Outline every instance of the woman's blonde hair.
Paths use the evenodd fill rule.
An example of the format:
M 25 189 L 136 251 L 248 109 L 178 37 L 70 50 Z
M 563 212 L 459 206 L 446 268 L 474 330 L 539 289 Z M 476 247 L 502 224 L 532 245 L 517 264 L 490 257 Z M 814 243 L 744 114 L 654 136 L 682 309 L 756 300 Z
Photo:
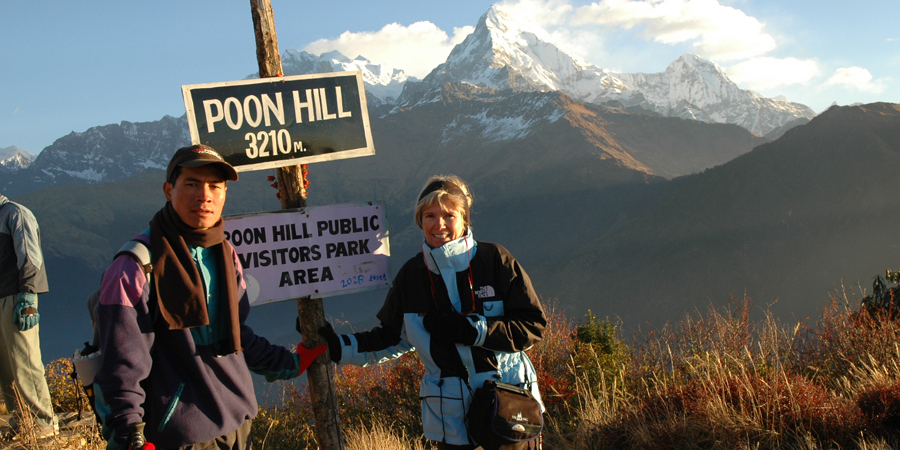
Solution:
M 417 226 L 422 229 L 422 219 L 423 211 L 436 203 L 443 204 L 444 199 L 448 201 L 458 210 L 461 211 L 465 226 L 470 228 L 471 222 L 470 208 L 473 202 L 473 198 L 467 184 L 459 177 L 455 175 L 435 175 L 428 179 L 421 191 L 415 206 L 415 215 L 414 219 Z

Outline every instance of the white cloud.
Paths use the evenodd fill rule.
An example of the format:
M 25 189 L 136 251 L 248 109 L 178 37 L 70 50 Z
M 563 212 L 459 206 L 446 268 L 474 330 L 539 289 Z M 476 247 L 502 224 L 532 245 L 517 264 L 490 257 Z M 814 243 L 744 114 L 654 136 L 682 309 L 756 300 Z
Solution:
M 597 27 L 583 27 L 579 28 L 572 25 L 575 8 L 570 4 L 570 0 L 504 0 L 496 5 L 543 28 L 548 32 L 553 40 L 560 48 L 576 57 L 583 58 L 587 55 L 593 55 L 602 54 L 604 38 Z
M 754 90 L 762 91 L 793 84 L 806 84 L 821 73 L 816 60 L 804 60 L 792 58 L 757 57 L 734 65 L 724 69 L 729 78 L 742 87 Z
M 863 92 L 880 93 L 884 91 L 885 87 L 883 83 L 874 79 L 871 73 L 865 68 L 855 67 L 841 68 L 837 69 L 834 73 L 825 83 L 826 86 L 841 86 L 853 88 Z
M 578 8 L 575 18 L 575 24 L 596 24 L 622 27 L 628 29 L 638 26 L 644 26 L 644 35 L 648 38 L 668 45 L 692 41 L 695 51 L 703 57 L 719 60 L 736 60 L 762 55 L 776 48 L 775 39 L 763 31 L 765 24 L 735 8 L 719 4 L 718 0 L 604 0 L 600 2 Z
M 560 25 L 564 25 L 569 20 L 569 16 L 574 9 L 567 0 L 507 0 L 499 3 L 501 7 L 527 19 L 537 25 L 548 29 Z
M 475 28 L 468 26 L 454 29 L 452 37 L 429 21 L 420 21 L 407 26 L 394 23 L 384 26 L 381 30 L 373 32 L 344 32 L 336 40 L 320 39 L 306 46 L 303 50 L 316 55 L 330 51 L 337 50 L 351 59 L 360 55 L 376 63 L 384 63 L 403 70 L 410 75 L 422 78 L 438 65 L 445 61 L 453 47 L 464 40 Z
M 607 55 L 605 37 L 593 30 L 561 27 L 552 30 L 548 30 L 555 42 L 557 42 L 562 49 L 579 58 L 584 58 L 592 63 L 601 62 L 605 61 Z

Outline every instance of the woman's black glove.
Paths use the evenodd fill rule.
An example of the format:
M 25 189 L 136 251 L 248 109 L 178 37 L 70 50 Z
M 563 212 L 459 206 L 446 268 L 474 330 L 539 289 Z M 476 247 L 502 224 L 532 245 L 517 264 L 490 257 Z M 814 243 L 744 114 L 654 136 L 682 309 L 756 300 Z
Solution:
M 342 356 L 342 349 L 340 339 L 329 322 L 326 321 L 325 326 L 319 328 L 319 334 L 326 340 L 328 347 L 330 359 L 336 363 L 340 361 Z
M 319 333 L 326 341 L 328 348 L 330 359 L 335 363 L 339 362 L 342 356 L 342 348 L 340 343 L 340 339 L 336 334 L 331 324 L 326 321 L 325 326 L 319 328 Z M 299 315 L 296 319 L 295 325 L 296 331 L 302 335 L 302 332 Z
M 423 324 L 426 330 L 431 334 L 433 339 L 441 341 L 464 344 L 465 345 L 473 345 L 477 339 L 478 333 L 476 329 L 466 317 L 457 313 L 439 312 L 428 312 L 423 318 Z

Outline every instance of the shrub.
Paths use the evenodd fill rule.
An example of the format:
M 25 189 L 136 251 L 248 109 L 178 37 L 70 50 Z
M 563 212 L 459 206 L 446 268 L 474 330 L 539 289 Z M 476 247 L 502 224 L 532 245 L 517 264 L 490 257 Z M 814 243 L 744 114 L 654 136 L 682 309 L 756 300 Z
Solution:
M 547 410 L 547 418 L 551 420 L 555 427 L 568 427 L 572 425 L 574 411 L 570 410 L 570 401 L 575 394 L 574 377 L 569 368 L 569 363 L 573 355 L 572 343 L 574 332 L 574 325 L 558 307 L 556 301 L 544 302 L 545 312 L 548 322 L 540 342 L 526 352 L 535 367 L 542 400 Z
M 80 382 L 73 376 L 74 368 L 70 358 L 62 358 L 50 362 L 45 367 L 45 375 L 50 393 L 54 410 L 58 412 L 80 412 L 93 414 Z
M 839 306 L 833 300 L 823 311 L 819 320 L 802 331 L 799 345 L 795 349 L 797 356 L 794 370 L 808 377 L 819 379 L 825 385 L 833 389 L 839 389 L 848 381 L 852 382 L 868 375 L 853 369 L 863 365 L 882 365 L 892 363 L 899 355 L 896 346 L 900 341 L 900 323 L 876 312 L 872 314 L 866 307 L 854 312 Z
M 860 429 L 861 418 L 855 405 L 824 388 L 801 377 L 773 376 L 764 377 L 751 373 L 741 375 L 723 372 L 706 379 L 696 379 L 685 385 L 671 386 L 663 391 L 656 391 L 639 406 L 629 417 L 632 422 L 628 428 L 645 430 L 641 440 L 650 447 L 683 448 L 687 439 L 699 448 L 711 448 L 718 444 L 730 449 L 742 442 L 756 442 L 756 448 L 792 448 L 793 441 L 805 436 L 812 436 L 820 442 L 833 442 L 845 447 L 851 445 Z
M 884 428 L 895 431 L 900 431 L 900 381 L 888 386 L 872 389 L 861 394 L 857 402 L 863 415 L 869 420 Z
M 575 340 L 572 351 L 575 371 L 582 374 L 583 379 L 593 397 L 599 396 L 604 387 L 621 384 L 623 380 L 619 376 L 621 368 L 628 365 L 630 359 L 629 348 L 617 337 L 618 327 L 607 319 L 600 322 L 589 310 L 586 316 L 586 322 L 578 326 L 575 332 Z
M 314 422 L 312 408 L 309 402 L 309 394 L 306 386 L 299 388 L 291 383 L 278 382 L 283 386 L 282 402 L 274 406 L 264 406 L 260 408 L 256 418 L 252 423 L 251 434 L 251 441 L 264 450 L 292 450 L 306 448 L 317 448 L 317 444 L 314 431 Z
M 335 378 L 337 400 L 341 410 L 341 419 L 343 423 L 356 424 L 371 424 L 372 411 L 378 411 L 379 420 L 383 423 L 388 423 L 405 435 L 417 436 L 422 434 L 421 411 L 419 396 L 420 381 L 424 370 L 423 365 L 415 351 L 405 354 L 394 361 L 366 367 L 360 367 L 348 365 L 340 366 Z
M 884 278 L 877 274 L 873 279 L 873 285 L 872 294 L 864 297 L 861 301 L 861 305 L 872 314 L 885 314 L 892 319 L 896 317 L 898 312 L 900 312 L 900 289 L 897 285 L 900 281 L 900 271 L 894 271 L 887 269 Z M 886 283 L 893 283 L 895 286 L 888 287 Z

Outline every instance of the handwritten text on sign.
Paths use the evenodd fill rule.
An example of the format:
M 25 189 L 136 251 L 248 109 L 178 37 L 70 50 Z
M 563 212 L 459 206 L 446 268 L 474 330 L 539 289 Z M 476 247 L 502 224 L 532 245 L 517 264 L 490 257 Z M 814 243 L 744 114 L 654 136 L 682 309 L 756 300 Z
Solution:
M 389 285 L 387 259 L 390 254 L 387 229 L 384 222 L 383 205 L 378 202 L 360 204 L 327 206 L 290 211 L 227 217 L 225 223 L 226 237 L 235 249 L 244 270 L 251 306 L 298 298 L 313 297 L 319 298 L 385 287 Z

